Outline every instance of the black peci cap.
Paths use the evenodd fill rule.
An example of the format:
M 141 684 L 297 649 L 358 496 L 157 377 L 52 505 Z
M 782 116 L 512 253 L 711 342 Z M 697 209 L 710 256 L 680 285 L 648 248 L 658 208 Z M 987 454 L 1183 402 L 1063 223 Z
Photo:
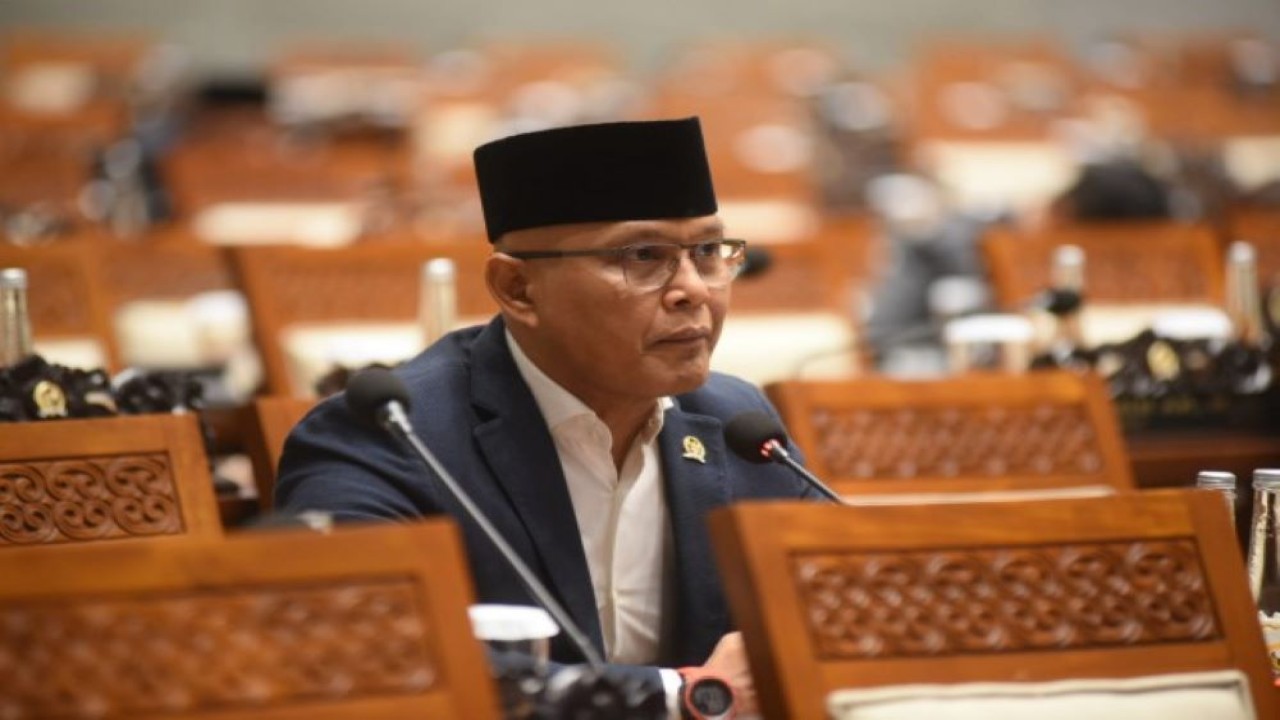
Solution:
M 570 223 L 700 217 L 716 213 L 717 205 L 698 118 L 675 120 L 620 122 L 558 128 L 507 137 L 478 147 L 473 155 L 489 241 L 494 242 L 508 231 Z

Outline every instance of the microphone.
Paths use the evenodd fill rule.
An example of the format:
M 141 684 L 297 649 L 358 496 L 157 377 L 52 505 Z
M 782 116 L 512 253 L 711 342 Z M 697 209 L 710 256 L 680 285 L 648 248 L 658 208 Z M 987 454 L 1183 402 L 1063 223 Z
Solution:
M 771 415 L 758 411 L 749 411 L 738 414 L 727 423 L 724 430 L 726 444 L 740 457 L 754 463 L 776 462 L 785 465 L 802 478 L 808 485 L 833 502 L 843 505 L 847 503 L 824 483 L 795 460 L 785 448 L 786 434 L 780 423 Z
M 771 267 L 773 260 L 772 254 L 766 248 L 750 245 L 745 250 L 744 262 L 738 276 L 739 280 L 751 278 L 762 274 Z
M 402 380 L 387 369 L 374 367 L 359 372 L 349 382 L 346 389 L 346 403 L 354 416 L 384 429 L 407 445 L 442 482 L 471 519 L 478 525 L 540 606 L 550 614 L 582 655 L 593 672 L 603 672 L 605 663 L 587 637 L 575 624 L 546 587 L 516 553 L 456 480 L 417 436 L 408 418 L 409 392 Z
M 1041 309 L 1055 316 L 1062 316 L 1080 310 L 1084 300 L 1082 293 L 1076 290 L 1060 288 L 1050 288 L 1037 295 L 1031 302 L 1027 303 L 1027 307 L 1035 309 Z

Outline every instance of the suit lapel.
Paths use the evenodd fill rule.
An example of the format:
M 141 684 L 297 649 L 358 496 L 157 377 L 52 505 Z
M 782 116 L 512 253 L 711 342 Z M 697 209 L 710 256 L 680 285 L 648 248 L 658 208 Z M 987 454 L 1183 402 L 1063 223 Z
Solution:
M 676 662 L 683 664 L 701 664 L 729 625 L 727 609 L 722 595 L 706 522 L 706 513 L 713 508 L 727 504 L 730 500 L 725 459 L 722 423 L 715 418 L 682 412 L 677 405 L 667 412 L 660 438 L 662 452 L 665 488 L 672 529 L 676 570 L 674 577 L 677 599 L 673 650 Z
M 482 420 L 475 428 L 475 438 L 496 480 L 504 490 L 532 543 L 537 558 L 525 560 L 543 568 L 542 576 L 573 619 L 603 654 L 603 641 L 589 572 L 571 500 L 553 440 L 529 389 L 524 383 L 505 343 L 505 327 L 499 318 L 486 328 L 473 346 L 472 399 L 483 411 Z

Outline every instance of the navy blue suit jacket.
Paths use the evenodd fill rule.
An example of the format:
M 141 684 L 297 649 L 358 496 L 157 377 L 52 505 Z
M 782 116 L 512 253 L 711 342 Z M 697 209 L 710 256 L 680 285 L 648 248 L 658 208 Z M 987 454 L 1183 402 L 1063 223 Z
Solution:
M 590 576 L 571 501 L 551 434 L 508 349 L 501 317 L 489 324 L 452 333 L 397 370 L 411 392 L 410 418 L 417 432 L 524 560 L 533 568 L 603 655 L 601 633 Z M 775 411 L 756 387 L 735 378 L 715 373 L 701 389 L 675 398 L 659 437 L 674 550 L 674 615 L 659 664 L 670 667 L 703 664 L 720 637 L 732 629 L 704 519 L 708 510 L 742 499 L 808 497 L 813 493 L 785 467 L 750 463 L 733 455 L 723 440 L 723 423 L 742 411 Z M 478 602 L 534 604 L 519 580 L 439 481 L 388 434 L 357 422 L 340 396 L 322 402 L 295 429 L 285 445 L 275 497 L 278 510 L 289 512 L 328 510 L 339 520 L 410 519 L 447 512 L 461 525 Z M 582 660 L 562 634 L 552 644 L 552 659 L 565 663 Z M 684 438 L 696 437 L 706 449 L 705 463 L 683 457 Z

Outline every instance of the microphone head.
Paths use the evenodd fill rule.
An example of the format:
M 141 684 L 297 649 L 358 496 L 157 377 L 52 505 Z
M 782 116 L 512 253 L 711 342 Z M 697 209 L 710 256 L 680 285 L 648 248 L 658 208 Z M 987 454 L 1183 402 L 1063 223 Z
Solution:
M 402 380 L 387 368 L 372 367 L 361 371 L 354 375 L 347 384 L 345 396 L 347 405 L 352 414 L 358 418 L 375 426 L 381 424 L 381 410 L 391 401 L 397 402 L 407 411 L 409 407 L 409 392 Z
M 737 279 L 748 279 L 762 274 L 772 266 L 773 255 L 765 248 L 757 246 L 748 246 L 745 251 L 744 263 Z
M 777 419 L 767 413 L 758 411 L 748 411 L 737 415 L 726 424 L 724 431 L 726 442 L 735 453 L 746 460 L 761 464 L 771 462 L 772 458 L 766 451 L 767 444 L 771 441 L 786 443 L 786 433 Z

